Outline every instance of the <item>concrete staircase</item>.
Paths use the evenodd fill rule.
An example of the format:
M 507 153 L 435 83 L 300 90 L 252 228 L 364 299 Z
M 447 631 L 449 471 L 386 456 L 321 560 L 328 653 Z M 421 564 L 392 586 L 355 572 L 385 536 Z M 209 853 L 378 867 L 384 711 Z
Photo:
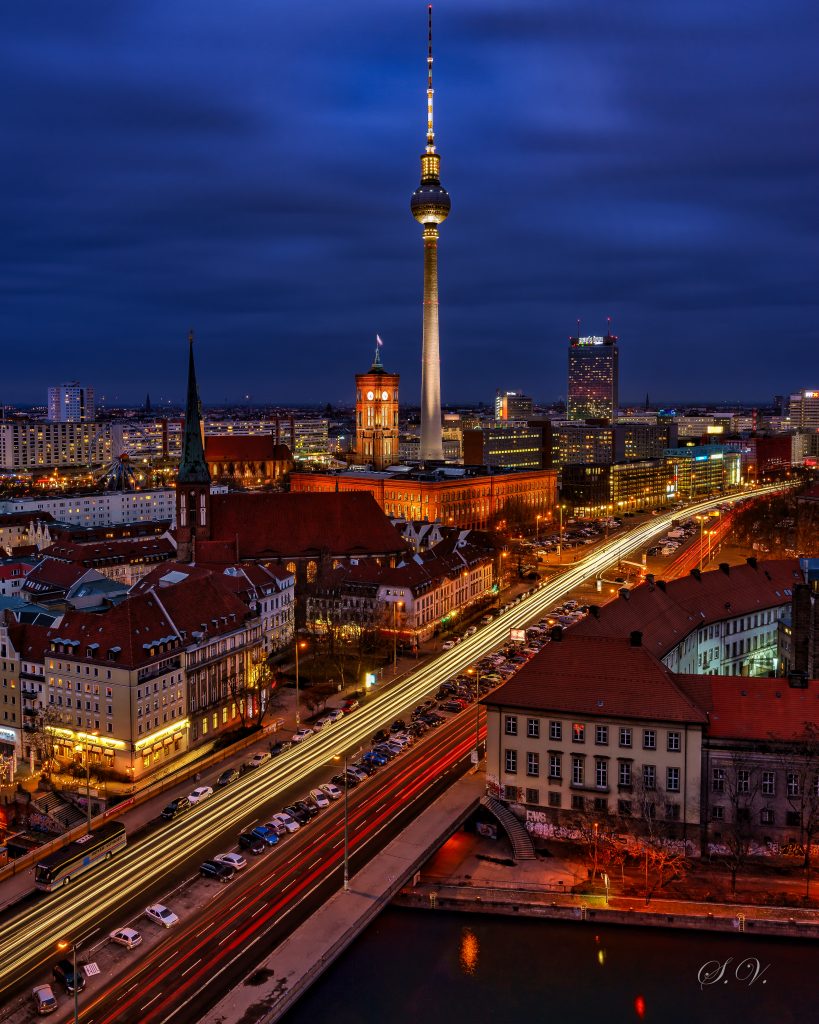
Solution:
M 489 796 L 483 796 L 480 803 L 496 818 L 506 833 L 511 843 L 515 860 L 520 861 L 531 861 L 536 859 L 534 848 L 529 834 L 520 820 L 502 803 L 493 797 Z
M 66 832 L 86 820 L 86 816 L 81 810 L 71 803 L 65 800 L 58 794 L 54 792 L 49 792 L 32 798 L 29 809 L 46 817 L 55 826 L 55 831 Z

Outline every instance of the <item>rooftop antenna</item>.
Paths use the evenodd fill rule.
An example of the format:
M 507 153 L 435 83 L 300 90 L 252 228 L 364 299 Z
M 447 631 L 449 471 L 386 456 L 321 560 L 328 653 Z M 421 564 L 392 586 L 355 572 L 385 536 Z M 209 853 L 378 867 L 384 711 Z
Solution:
M 427 61 L 428 67 L 427 110 L 427 152 L 434 152 L 435 148 L 434 143 L 433 112 L 433 60 L 432 37 L 432 4 L 428 4 L 428 54 Z
M 612 330 L 612 319 L 609 315 L 607 318 L 607 337 L 613 337 Z

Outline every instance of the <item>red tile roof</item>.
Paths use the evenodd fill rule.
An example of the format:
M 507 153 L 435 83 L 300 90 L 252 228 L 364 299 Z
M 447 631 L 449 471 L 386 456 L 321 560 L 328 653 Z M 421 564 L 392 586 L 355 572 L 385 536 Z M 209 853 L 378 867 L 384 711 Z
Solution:
M 49 630 L 49 642 L 60 641 L 72 644 L 71 658 L 79 661 L 108 662 L 108 653 L 115 647 L 121 648 L 113 662 L 132 669 L 158 659 L 158 653 L 150 654 L 150 646 L 177 636 L 174 625 L 152 593 L 131 597 L 101 614 L 84 612 L 68 611 L 59 624 Z M 90 659 L 87 652 L 92 644 L 98 644 L 96 656 Z M 182 647 L 175 638 L 173 646 Z
M 545 711 L 591 717 L 699 723 L 705 723 L 706 717 L 687 694 L 676 685 L 674 674 L 667 669 L 643 646 L 633 647 L 628 639 L 597 637 L 592 638 L 575 636 L 568 631 L 560 641 L 552 641 L 518 671 L 509 681 L 484 699 L 487 705 L 515 709 Z
M 611 636 L 628 637 L 632 631 L 641 630 L 645 647 L 659 657 L 663 657 L 691 632 L 701 626 L 772 607 L 789 604 L 794 585 L 803 581 L 798 558 L 758 562 L 756 569 L 749 565 L 731 566 L 727 574 L 720 569 L 704 572 L 699 580 L 691 575 L 667 582 L 662 586 L 645 583 L 599 609 L 599 618 L 591 614 L 571 628 L 571 634 L 581 636 Z
M 228 564 L 240 559 L 316 557 L 324 553 L 341 556 L 403 554 L 409 547 L 381 510 L 372 495 L 366 492 L 297 493 L 252 492 L 213 495 L 211 499 L 211 541 L 196 541 L 195 561 Z
M 86 575 L 90 570 L 84 566 L 64 562 L 49 558 L 44 558 L 29 574 L 26 581 L 26 587 L 36 591 L 55 590 L 62 590 L 67 591 Z
M 56 543 L 43 550 L 42 556 L 91 567 L 101 564 L 130 564 L 166 560 L 175 557 L 175 548 L 169 539 L 155 536 L 114 541 L 83 543 Z
M 207 462 L 252 462 L 285 461 L 291 460 L 291 454 L 287 445 L 275 444 L 273 435 L 205 435 L 205 456 Z
M 19 512 L 0 513 L 0 529 L 12 526 L 27 526 L 34 522 L 39 522 L 50 523 L 54 522 L 54 518 L 51 513 L 43 511 L 25 511 Z
M 727 676 L 708 676 L 676 675 L 678 685 L 709 715 L 708 736 L 712 739 L 760 740 L 771 739 L 790 740 L 802 733 L 806 722 L 819 725 L 819 680 L 810 680 L 806 689 L 789 687 L 787 678 L 758 678 Z

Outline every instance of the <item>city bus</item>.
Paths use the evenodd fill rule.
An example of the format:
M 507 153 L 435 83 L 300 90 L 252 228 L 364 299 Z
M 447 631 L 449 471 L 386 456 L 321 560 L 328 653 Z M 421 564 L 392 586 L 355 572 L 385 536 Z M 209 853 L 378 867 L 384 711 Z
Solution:
M 86 870 L 94 867 L 125 847 L 126 843 L 126 834 L 124 826 L 118 822 L 108 822 L 73 841 L 63 848 L 45 857 L 35 868 L 35 888 L 49 892 L 67 884 Z

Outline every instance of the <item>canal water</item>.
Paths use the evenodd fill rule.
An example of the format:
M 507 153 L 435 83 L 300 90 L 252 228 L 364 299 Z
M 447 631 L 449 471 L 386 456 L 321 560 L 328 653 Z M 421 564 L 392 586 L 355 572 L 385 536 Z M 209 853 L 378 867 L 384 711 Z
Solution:
M 453 1024 L 556 1022 L 571 1024 L 651 1022 L 669 1024 L 819 1024 L 819 944 L 757 937 L 635 928 L 619 928 L 501 917 L 388 908 L 286 1016 L 285 1024 Z

